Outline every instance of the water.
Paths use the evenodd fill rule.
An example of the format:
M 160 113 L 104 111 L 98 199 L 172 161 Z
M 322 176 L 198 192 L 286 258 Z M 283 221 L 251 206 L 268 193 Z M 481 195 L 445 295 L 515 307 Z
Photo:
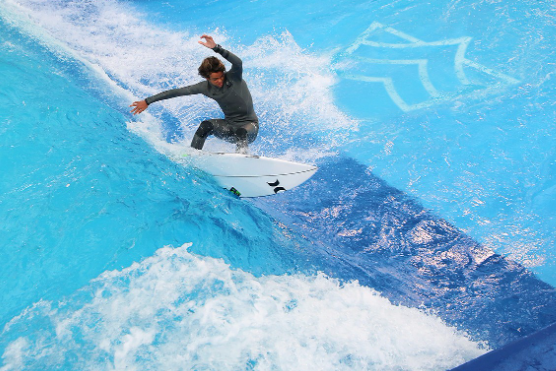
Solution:
M 0 93 L 5 106 L 0 116 L 0 228 L 2 237 L 0 369 L 309 369 L 386 369 L 433 370 L 450 368 L 554 322 L 554 164 L 552 91 L 554 6 L 547 2 L 441 2 L 417 4 L 408 1 L 286 2 L 74 1 L 3 0 L 0 4 Z M 127 106 L 134 100 L 168 88 L 197 82 L 196 67 L 209 52 L 196 42 L 203 32 L 243 57 L 246 75 L 262 125 L 252 152 L 318 164 L 321 170 L 305 186 L 270 198 L 245 202 L 221 191 L 211 178 L 180 160 L 199 121 L 220 115 L 217 105 L 201 97 L 170 100 L 149 107 L 148 113 L 132 119 Z M 209 139 L 208 150 L 231 148 Z

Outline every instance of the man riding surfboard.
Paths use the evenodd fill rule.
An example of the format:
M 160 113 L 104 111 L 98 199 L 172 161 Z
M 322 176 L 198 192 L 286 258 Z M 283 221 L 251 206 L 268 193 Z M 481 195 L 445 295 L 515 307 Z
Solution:
M 201 94 L 213 99 L 217 102 L 225 115 L 225 119 L 212 119 L 201 122 L 191 142 L 191 147 L 201 151 L 208 136 L 213 135 L 220 139 L 236 144 L 236 152 L 246 153 L 248 144 L 253 142 L 257 136 L 259 127 L 258 118 L 254 111 L 251 95 L 246 83 L 242 77 L 242 60 L 216 43 L 210 35 L 202 35 L 199 43 L 221 55 L 232 64 L 232 68 L 227 72 L 223 63 L 216 57 L 205 58 L 198 69 L 199 73 L 206 80 L 196 84 L 176 89 L 165 91 L 140 101 L 133 102 L 129 107 L 134 107 L 131 112 L 135 115 L 141 113 L 151 104 L 158 101 L 186 95 Z

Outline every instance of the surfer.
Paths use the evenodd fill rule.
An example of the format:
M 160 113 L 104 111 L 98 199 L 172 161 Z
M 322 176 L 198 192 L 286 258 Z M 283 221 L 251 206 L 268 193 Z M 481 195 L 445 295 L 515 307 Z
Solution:
M 202 94 L 213 99 L 218 103 L 224 114 L 225 119 L 212 119 L 201 122 L 192 139 L 191 147 L 201 151 L 207 137 L 213 135 L 218 138 L 236 144 L 236 152 L 247 153 L 248 144 L 253 142 L 257 136 L 259 127 L 258 118 L 254 111 L 251 95 L 246 83 L 242 77 L 242 60 L 216 43 L 210 35 L 202 35 L 199 43 L 221 55 L 232 64 L 232 68 L 227 72 L 223 63 L 217 57 L 206 57 L 198 69 L 199 74 L 207 80 L 189 86 L 165 91 L 140 101 L 133 102 L 129 107 L 134 107 L 131 112 L 135 115 L 141 113 L 151 104 L 158 101 L 184 95 Z

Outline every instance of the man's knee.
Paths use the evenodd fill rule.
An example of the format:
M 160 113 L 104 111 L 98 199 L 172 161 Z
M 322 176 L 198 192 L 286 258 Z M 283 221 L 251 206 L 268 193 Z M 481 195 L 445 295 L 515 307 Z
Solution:
M 199 126 L 195 134 L 196 135 L 202 138 L 206 138 L 212 131 L 214 127 L 213 123 L 209 121 L 203 121 Z
M 242 140 L 246 140 L 247 138 L 248 133 L 246 129 L 242 128 L 240 128 L 235 131 L 235 135 L 238 139 Z
M 248 142 L 251 143 L 256 139 L 258 132 L 258 123 L 254 122 L 255 123 L 250 123 L 247 125 L 245 125 L 240 129 L 245 131 L 245 136 Z

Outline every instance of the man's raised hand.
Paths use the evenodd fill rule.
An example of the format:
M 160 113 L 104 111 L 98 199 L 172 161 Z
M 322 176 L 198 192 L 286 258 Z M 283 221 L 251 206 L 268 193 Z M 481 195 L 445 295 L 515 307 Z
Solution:
M 198 41 L 201 45 L 203 45 L 208 48 L 213 49 L 216 45 L 216 44 L 212 37 L 208 35 L 204 34 L 201 37 L 201 39 L 205 39 L 204 43 L 202 40 Z

